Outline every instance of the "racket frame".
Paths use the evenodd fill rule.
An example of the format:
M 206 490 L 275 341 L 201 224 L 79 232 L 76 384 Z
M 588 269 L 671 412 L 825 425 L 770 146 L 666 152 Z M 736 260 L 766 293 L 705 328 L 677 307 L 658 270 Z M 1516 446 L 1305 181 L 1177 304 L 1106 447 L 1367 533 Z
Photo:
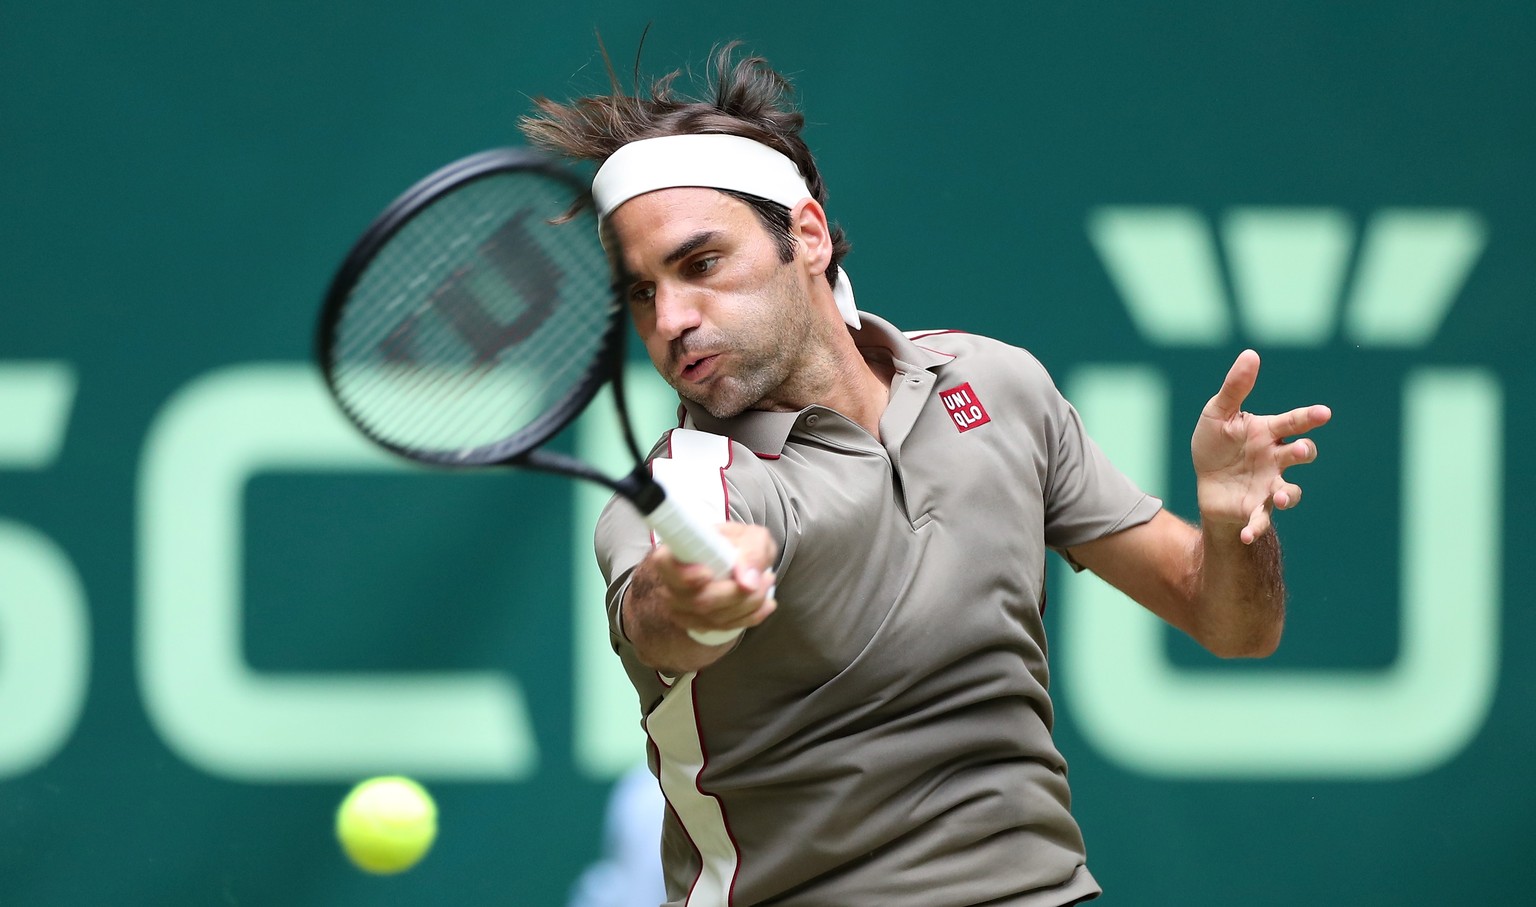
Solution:
M 379 214 L 355 243 L 333 277 L 325 296 L 315 340 L 315 353 L 327 388 L 345 415 L 373 443 L 405 458 L 441 467 L 462 468 L 511 465 L 597 482 L 630 501 L 682 561 L 708 565 L 717 576 L 726 576 L 735 560 L 735 550 L 717 531 L 696 521 L 674 502 L 652 476 L 629 421 L 623 386 L 627 318 L 620 295 L 627 282 L 616 237 L 605 236 L 611 276 L 608 317 L 598 350 L 580 383 L 511 438 L 461 451 L 437 451 L 405 446 L 380 435 L 349 407 L 334 378 L 333 343 L 342 312 L 359 281 L 376 256 L 403 227 L 445 194 L 475 181 L 511 171 L 527 170 L 570 187 L 575 209 L 593 204 L 588 187 L 566 168 L 530 149 L 503 146 L 453 161 L 414 184 Z M 581 415 L 605 384 L 610 385 L 622 437 L 637 466 L 618 479 L 574 457 L 541 447 Z M 687 631 L 697 641 L 714 646 L 735 640 L 741 629 L 725 631 Z
M 379 253 L 412 220 L 444 195 L 478 180 L 515 171 L 530 171 L 569 187 L 576 204 L 592 204 L 588 190 L 572 173 L 540 154 L 522 147 L 495 148 L 452 162 L 415 183 L 378 215 L 356 242 L 333 277 L 325 296 L 315 340 L 315 354 L 328 389 L 345 414 L 371 441 L 406 458 L 448 468 L 516 464 L 551 472 L 573 474 L 605 485 L 645 506 L 656 503 L 648 474 L 615 479 L 577 459 L 539 448 L 579 416 L 605 384 L 611 384 L 624 440 L 634 460 L 644 468 L 644 461 L 626 417 L 622 387 L 626 321 L 617 300 L 621 276 L 616 274 L 610 295 L 610 311 L 597 354 L 580 382 L 512 437 L 472 448 L 450 451 L 432 450 L 402 445 L 380 434 L 353 412 L 335 383 L 334 341 L 341 315 L 363 275 Z M 623 261 L 614 251 L 612 261 Z

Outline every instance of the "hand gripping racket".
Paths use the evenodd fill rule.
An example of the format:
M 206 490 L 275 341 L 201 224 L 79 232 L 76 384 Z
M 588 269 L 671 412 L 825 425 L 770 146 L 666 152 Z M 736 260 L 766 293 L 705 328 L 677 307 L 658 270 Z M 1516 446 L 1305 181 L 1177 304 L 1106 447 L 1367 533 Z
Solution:
M 342 263 L 326 295 L 318 330 L 317 353 L 327 386 L 345 415 L 371 440 L 394 453 L 425 463 L 452 467 L 521 466 L 602 483 L 629 501 L 680 561 L 704 564 L 723 577 L 735 562 L 735 550 L 716 530 L 688 516 L 652 478 L 629 425 L 622 389 L 626 311 L 621 298 L 617 248 L 605 251 L 587 188 L 574 174 L 530 150 L 504 147 L 461 159 L 428 176 L 395 200 L 367 229 Z M 605 383 L 611 383 L 625 442 L 637 465 L 618 480 L 544 445 L 580 414 Z M 689 631 L 698 641 L 717 645 L 739 636 L 739 631 Z

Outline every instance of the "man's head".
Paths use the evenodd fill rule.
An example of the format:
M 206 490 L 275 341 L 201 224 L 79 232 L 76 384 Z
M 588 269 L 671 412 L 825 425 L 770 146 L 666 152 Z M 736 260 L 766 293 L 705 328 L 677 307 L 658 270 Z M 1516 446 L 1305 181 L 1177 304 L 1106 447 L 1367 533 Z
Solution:
M 820 206 L 826 203 L 826 190 L 813 156 L 801 136 L 805 118 L 788 103 L 793 87 L 761 57 L 749 56 L 736 60 L 737 41 L 717 49 L 711 62 L 712 94 L 705 100 L 678 96 L 673 89 L 683 71 L 674 71 L 652 82 L 648 94 L 627 94 L 610 63 L 608 67 L 612 89 L 610 94 L 584 97 L 565 104 L 541 97 L 533 101 L 539 113 L 521 118 L 519 126 L 533 145 L 576 159 L 604 163 L 621 148 L 634 142 L 665 136 L 712 134 L 742 136 L 784 155 L 799 172 L 810 195 Z M 773 236 L 786 262 L 795 254 L 789 227 L 788 206 L 744 191 L 721 189 L 751 207 L 766 230 Z M 826 276 L 831 286 L 837 286 L 841 260 L 850 247 L 840 227 L 833 225 L 833 253 Z
M 804 119 L 783 104 L 789 85 L 758 57 L 731 63 L 732 46 L 717 52 L 713 66 L 718 73 L 712 101 L 679 100 L 671 94 L 676 72 L 653 84 L 649 97 L 628 97 L 615 82 L 613 93 L 564 104 L 538 99 L 539 115 L 523 118 L 522 128 L 535 144 L 568 156 L 600 162 L 593 193 L 606 231 L 619 238 L 634 321 L 659 372 L 683 395 L 723 418 L 750 408 L 797 408 L 817 399 L 820 383 L 829 380 L 823 353 L 836 334 L 848 342 L 842 320 L 858 324 L 846 277 L 838 285 L 836 264 L 848 247 L 840 229 L 828 224 L 820 203 L 826 190 L 799 132 Z

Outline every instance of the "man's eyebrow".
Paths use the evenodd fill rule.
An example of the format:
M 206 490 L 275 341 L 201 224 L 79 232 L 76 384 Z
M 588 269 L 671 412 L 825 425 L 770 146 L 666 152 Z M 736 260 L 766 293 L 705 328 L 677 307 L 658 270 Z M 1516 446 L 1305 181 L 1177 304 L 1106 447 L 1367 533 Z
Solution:
M 680 244 L 665 257 L 664 263 L 669 265 L 677 262 L 702 246 L 714 241 L 719 235 L 717 231 L 705 230 L 694 234 Z

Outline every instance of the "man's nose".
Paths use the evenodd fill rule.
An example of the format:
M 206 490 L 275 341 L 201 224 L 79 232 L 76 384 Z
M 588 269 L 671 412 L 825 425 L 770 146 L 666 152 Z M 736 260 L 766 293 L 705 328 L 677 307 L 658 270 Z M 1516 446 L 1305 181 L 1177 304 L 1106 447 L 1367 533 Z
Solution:
M 698 294 L 690 288 L 658 285 L 655 291 L 654 306 L 656 330 L 662 338 L 669 341 L 679 338 L 687 331 L 698 326 L 701 318 Z

